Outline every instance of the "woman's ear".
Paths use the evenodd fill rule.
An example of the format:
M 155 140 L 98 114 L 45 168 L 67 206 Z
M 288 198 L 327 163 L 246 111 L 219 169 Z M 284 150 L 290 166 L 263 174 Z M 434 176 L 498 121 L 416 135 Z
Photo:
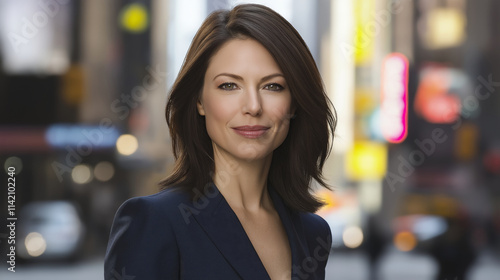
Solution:
M 292 105 L 290 112 L 290 118 L 293 119 L 296 117 L 296 105 Z
M 205 113 L 203 105 L 201 102 L 201 100 L 198 100 L 197 105 L 198 112 L 201 116 L 205 116 Z

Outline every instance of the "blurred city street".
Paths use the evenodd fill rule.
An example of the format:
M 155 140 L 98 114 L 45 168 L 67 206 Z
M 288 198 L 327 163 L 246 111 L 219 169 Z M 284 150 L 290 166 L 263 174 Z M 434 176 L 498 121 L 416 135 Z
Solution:
M 129 198 L 153 194 L 159 191 L 159 183 L 176 169 L 171 136 L 165 120 L 166 101 L 196 31 L 211 12 L 248 2 L 258 2 L 275 10 L 294 26 L 306 43 L 324 82 L 325 93 L 334 105 L 338 120 L 333 139 L 333 148 L 323 167 L 323 179 L 333 189 L 319 188 L 313 179 L 311 191 L 326 204 L 317 212 L 329 224 L 333 237 L 327 279 L 352 280 L 500 280 L 500 45 L 499 0 L 261 0 L 257 1 L 227 0 L 0 0 L 0 168 L 0 280 L 97 280 L 103 278 L 103 256 L 117 209 Z M 17 254 L 16 273 L 8 272 L 6 264 L 11 250 Z M 124 272 L 117 273 L 115 280 L 135 278 Z M 16 238 L 16 249 L 11 249 L 6 241 Z

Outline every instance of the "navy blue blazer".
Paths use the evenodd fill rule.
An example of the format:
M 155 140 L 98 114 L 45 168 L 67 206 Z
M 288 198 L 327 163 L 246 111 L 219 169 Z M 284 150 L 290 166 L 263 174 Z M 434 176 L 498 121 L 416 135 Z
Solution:
M 132 198 L 123 203 L 116 213 L 111 232 L 105 259 L 105 280 L 130 279 L 138 280 L 175 279 L 215 279 L 219 280 L 246 279 L 251 280 L 270 279 L 259 257 L 236 215 L 213 183 L 197 201 L 193 201 L 188 194 L 174 188 L 165 190 L 150 196 Z M 324 279 L 326 263 L 331 249 L 331 234 L 329 226 L 320 216 L 311 213 L 297 212 L 286 206 L 276 191 L 269 187 L 269 193 L 286 231 L 289 240 L 292 256 L 292 280 L 305 279 Z

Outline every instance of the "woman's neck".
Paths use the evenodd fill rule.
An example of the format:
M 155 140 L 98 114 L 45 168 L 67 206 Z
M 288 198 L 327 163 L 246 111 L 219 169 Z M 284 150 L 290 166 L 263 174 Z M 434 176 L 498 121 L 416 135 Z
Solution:
M 251 212 L 255 212 L 264 209 L 268 210 L 273 206 L 267 190 L 267 179 L 273 154 L 271 154 L 265 158 L 250 161 L 236 158 L 219 149 L 214 149 L 215 172 L 213 179 L 215 184 L 230 206 L 235 210 L 241 210 Z

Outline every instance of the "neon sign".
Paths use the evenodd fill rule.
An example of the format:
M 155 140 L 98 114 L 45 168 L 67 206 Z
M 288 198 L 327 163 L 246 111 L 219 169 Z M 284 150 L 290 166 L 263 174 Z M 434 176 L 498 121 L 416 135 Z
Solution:
M 381 126 L 382 134 L 387 141 L 393 143 L 400 143 L 406 139 L 408 127 L 408 68 L 409 63 L 406 57 L 399 53 L 390 53 L 384 60 L 382 64 L 381 100 Z

